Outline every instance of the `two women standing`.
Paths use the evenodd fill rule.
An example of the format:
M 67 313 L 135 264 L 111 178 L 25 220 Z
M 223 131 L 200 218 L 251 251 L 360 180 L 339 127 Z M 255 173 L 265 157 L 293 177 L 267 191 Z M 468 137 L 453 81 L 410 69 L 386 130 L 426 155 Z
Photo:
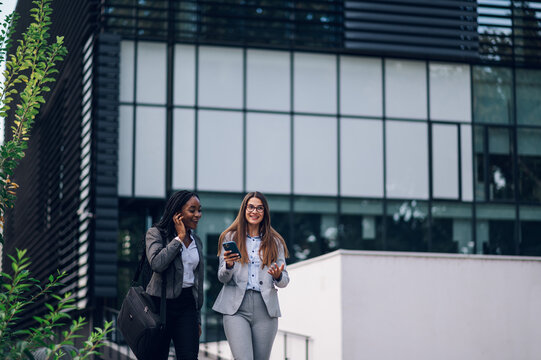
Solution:
M 220 236 L 218 250 L 220 261 L 217 279 L 224 285 L 213 307 L 215 311 L 223 314 L 224 331 L 236 360 L 264 360 L 269 358 L 278 327 L 279 307 L 277 289 L 287 286 L 289 279 L 285 264 L 288 251 L 284 239 L 271 225 L 269 207 L 265 196 L 258 192 L 251 192 L 245 196 L 235 220 Z M 203 301 L 203 262 L 201 241 L 194 232 L 202 215 L 199 197 L 194 192 L 178 191 L 168 200 L 161 220 L 147 231 L 146 238 L 146 255 L 154 273 L 145 291 L 153 297 L 156 308 L 159 308 L 162 285 L 162 274 L 166 275 L 166 332 L 157 347 L 156 359 L 167 359 L 170 343 L 173 339 L 177 359 L 198 359 L 199 337 L 201 333 L 200 312 Z M 223 249 L 222 244 L 226 241 L 235 241 L 241 255 Z

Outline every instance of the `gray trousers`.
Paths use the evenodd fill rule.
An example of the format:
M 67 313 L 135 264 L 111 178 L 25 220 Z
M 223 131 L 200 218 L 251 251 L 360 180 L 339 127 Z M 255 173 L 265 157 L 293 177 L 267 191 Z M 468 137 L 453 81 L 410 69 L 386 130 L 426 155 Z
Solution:
M 238 311 L 233 315 L 224 315 L 223 318 L 224 331 L 235 360 L 269 360 L 273 343 L 277 332 L 278 324 L 278 318 L 273 318 L 269 316 L 260 292 L 247 290 Z

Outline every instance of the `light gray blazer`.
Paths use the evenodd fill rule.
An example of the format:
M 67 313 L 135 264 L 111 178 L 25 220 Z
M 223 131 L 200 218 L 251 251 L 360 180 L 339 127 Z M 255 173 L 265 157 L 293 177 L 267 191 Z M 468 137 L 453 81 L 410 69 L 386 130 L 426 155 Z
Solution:
M 227 269 L 224 259 L 224 251 L 222 247 L 219 259 L 218 278 L 220 282 L 224 284 L 213 306 L 213 310 L 226 315 L 232 315 L 236 313 L 241 304 L 245 294 L 248 281 L 248 264 L 244 264 L 237 262 L 231 269 Z M 263 269 L 259 268 L 259 278 L 261 295 L 265 304 L 270 317 L 281 317 L 277 292 L 277 287 L 284 288 L 289 282 L 289 277 L 286 268 L 284 268 L 280 281 L 274 281 L 273 277 L 268 273 L 268 266 L 264 266 Z M 278 258 L 276 262 L 278 266 L 285 263 L 285 259 L 283 246 L 278 241 Z M 225 235 L 224 241 L 231 241 L 233 237 L 231 232 Z
M 167 299 L 177 298 L 182 293 L 183 277 L 183 264 L 181 254 L 182 247 L 180 242 L 172 238 L 167 240 L 166 248 L 163 245 L 162 238 L 159 230 L 155 227 L 151 227 L 146 234 L 146 254 L 153 272 L 151 279 L 147 286 L 146 291 L 149 295 L 161 297 L 162 279 L 162 272 L 166 271 L 167 280 L 166 295 Z M 202 243 L 198 236 L 192 232 L 192 235 L 195 240 L 199 256 L 199 263 L 194 272 L 195 278 L 193 288 L 193 294 L 198 312 L 201 308 L 203 303 L 203 286 L 204 268 L 202 250 Z

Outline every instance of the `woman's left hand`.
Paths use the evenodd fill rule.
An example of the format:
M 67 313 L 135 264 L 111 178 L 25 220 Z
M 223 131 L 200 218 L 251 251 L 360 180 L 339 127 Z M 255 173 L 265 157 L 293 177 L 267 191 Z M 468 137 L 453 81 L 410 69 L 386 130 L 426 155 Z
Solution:
M 269 274 L 276 280 L 280 279 L 281 275 L 281 274 L 284 269 L 285 264 L 283 264 L 279 267 L 276 262 L 273 264 L 272 264 L 268 271 Z

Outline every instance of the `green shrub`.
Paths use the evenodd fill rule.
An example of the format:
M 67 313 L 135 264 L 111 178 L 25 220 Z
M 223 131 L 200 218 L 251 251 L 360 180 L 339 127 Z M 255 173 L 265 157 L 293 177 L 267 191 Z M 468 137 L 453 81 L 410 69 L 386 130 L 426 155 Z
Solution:
M 46 356 L 42 359 L 59 359 L 69 349 L 75 345 L 75 340 L 83 336 L 77 334 L 86 324 L 83 317 L 73 320 L 68 312 L 75 309 L 74 300 L 70 293 L 66 293 L 62 296 L 56 295 L 53 291 L 62 285 L 60 280 L 66 276 L 65 272 L 50 275 L 46 284 L 42 284 L 32 277 L 28 269 L 30 262 L 25 250 L 17 250 L 16 258 L 10 255 L 12 275 L 2 272 L 0 279 L 2 288 L 0 292 L 0 359 L 35 359 L 35 355 L 38 350 Z M 107 321 L 102 329 L 96 328 L 84 343 L 82 348 L 72 351 L 71 358 L 79 360 L 86 359 L 95 354 L 99 354 L 97 350 L 101 347 L 106 336 L 112 329 L 112 323 Z M 26 307 L 45 295 L 49 296 L 54 301 L 45 304 L 47 311 L 44 316 L 34 316 L 36 325 L 28 329 L 16 329 L 21 314 Z

